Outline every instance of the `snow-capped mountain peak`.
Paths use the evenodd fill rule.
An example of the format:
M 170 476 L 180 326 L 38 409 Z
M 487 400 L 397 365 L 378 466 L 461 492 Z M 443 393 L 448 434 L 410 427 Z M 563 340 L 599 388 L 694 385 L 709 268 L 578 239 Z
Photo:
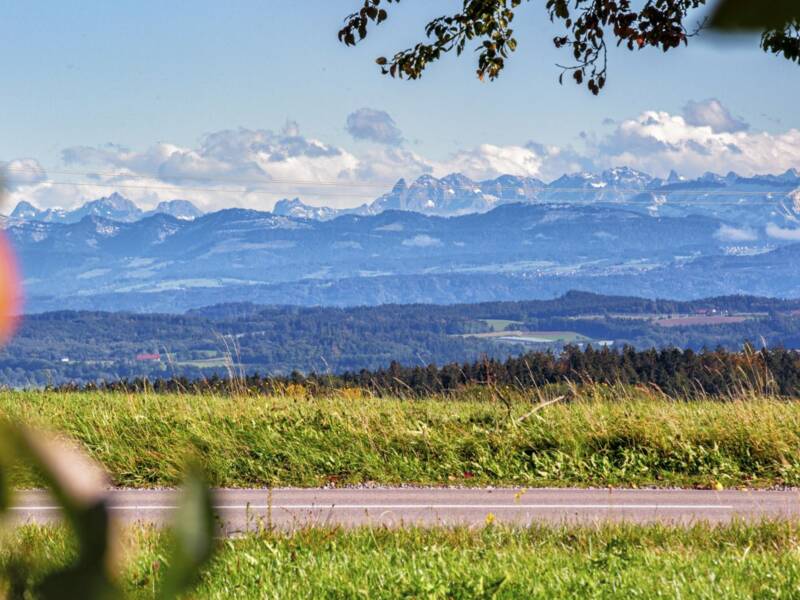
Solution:
M 194 204 L 185 200 L 174 200 L 160 202 L 156 208 L 150 211 L 144 211 L 131 201 L 115 191 L 109 196 L 88 202 L 73 210 L 66 210 L 57 208 L 45 209 L 39 209 L 29 202 L 23 200 L 19 202 L 10 216 L 14 219 L 52 223 L 77 223 L 86 217 L 95 217 L 118 222 L 134 222 L 156 214 L 167 214 L 180 219 L 193 219 L 203 214 Z
M 279 216 L 285 216 L 297 218 L 317 220 L 327 220 L 337 215 L 339 211 L 333 208 L 325 207 L 316 207 L 303 203 L 298 197 L 291 200 L 287 199 L 278 200 L 273 209 L 272 213 Z
M 201 216 L 204 213 L 192 203 L 186 200 L 177 199 L 173 200 L 159 202 L 155 209 L 146 213 L 146 217 L 156 214 L 166 214 L 174 217 L 180 220 L 192 220 Z
M 10 215 L 10 218 L 26 220 L 35 220 L 38 215 L 42 212 L 30 203 L 26 201 L 20 201 Z

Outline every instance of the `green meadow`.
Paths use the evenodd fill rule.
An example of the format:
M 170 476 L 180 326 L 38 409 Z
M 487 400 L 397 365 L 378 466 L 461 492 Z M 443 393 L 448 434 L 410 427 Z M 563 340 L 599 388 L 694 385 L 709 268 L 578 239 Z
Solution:
M 220 542 L 212 563 L 204 569 L 194 598 L 544 598 L 796 598 L 800 592 L 800 530 L 795 524 L 778 522 L 747 525 L 739 523 L 723 526 L 696 525 L 689 527 L 606 525 L 591 527 L 535 526 L 521 530 L 492 526 L 476 529 L 305 529 L 289 533 L 263 531 Z M 164 565 L 164 534 L 149 528 L 127 529 L 121 537 L 121 583 L 133 598 L 153 598 Z M 0 571 L 7 566 L 14 548 L 26 547 L 27 585 L 32 587 L 47 571 L 72 559 L 74 550 L 71 539 L 63 529 L 27 526 L 7 535 L 0 547 Z
M 771 487 L 800 484 L 800 403 L 756 396 L 733 400 L 680 401 L 626 388 L 593 386 L 577 389 L 568 400 L 543 397 L 534 401 L 519 396 L 507 395 L 502 399 L 390 399 L 370 397 L 358 389 L 346 389 L 328 397 L 310 397 L 301 386 L 289 386 L 284 394 L 275 396 L 227 395 L 19 392 L 0 392 L 0 414 L 68 435 L 108 470 L 115 485 L 131 487 L 171 486 L 179 483 L 186 456 L 194 455 L 206 470 L 211 485 L 228 487 L 345 485 L 365 483 L 438 485 L 607 486 Z M 16 486 L 35 487 L 41 484 L 34 472 L 16 471 L 13 475 Z

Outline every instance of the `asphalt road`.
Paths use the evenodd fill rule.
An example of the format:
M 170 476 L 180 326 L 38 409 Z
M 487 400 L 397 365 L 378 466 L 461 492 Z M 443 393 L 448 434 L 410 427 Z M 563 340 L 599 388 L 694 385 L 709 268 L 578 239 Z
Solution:
M 659 522 L 682 524 L 698 522 L 726 522 L 734 519 L 759 520 L 770 518 L 800 518 L 800 491 L 756 491 L 531 489 L 376 488 L 372 489 L 335 489 L 215 490 L 215 507 L 223 533 L 230 534 L 256 529 L 261 525 L 289 529 L 306 526 L 329 525 L 354 526 L 367 525 L 390 526 L 419 525 L 483 525 L 488 519 L 500 523 L 523 525 L 538 522 L 561 523 L 593 523 L 602 521 Z M 176 492 L 172 490 L 115 490 L 109 492 L 109 507 L 120 521 L 162 524 L 170 520 L 176 506 Z M 59 518 L 58 510 L 45 492 L 30 491 L 17 494 L 12 511 L 17 522 L 50 522 Z

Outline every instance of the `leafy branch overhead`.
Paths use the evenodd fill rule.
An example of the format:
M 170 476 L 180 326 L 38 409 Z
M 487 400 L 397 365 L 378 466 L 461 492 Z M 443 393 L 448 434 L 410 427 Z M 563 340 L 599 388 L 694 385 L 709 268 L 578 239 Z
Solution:
M 652 47 L 667 51 L 685 44 L 705 26 L 706 22 L 695 22 L 689 13 L 707 4 L 709 0 L 648 0 L 634 9 L 632 0 L 546 0 L 545 8 L 551 22 L 563 24 L 565 34 L 554 36 L 554 47 L 569 50 L 571 64 L 561 65 L 560 83 L 568 73 L 577 84 L 584 84 L 596 96 L 607 81 L 607 48 L 609 43 L 632 50 Z M 388 58 L 380 56 L 376 61 L 383 73 L 397 78 L 418 79 L 429 65 L 451 51 L 460 56 L 470 43 L 478 54 L 477 76 L 482 80 L 497 78 L 518 45 L 512 24 L 521 5 L 531 0 L 463 0 L 462 9 L 454 14 L 437 17 L 425 26 L 425 40 Z M 757 3 L 753 0 L 719 0 L 714 5 L 708 25 L 717 30 L 757 30 L 762 32 L 761 46 L 765 51 L 780 54 L 791 61 L 800 62 L 800 3 L 795 0 L 771 0 Z M 345 19 L 345 24 L 338 34 L 339 40 L 349 46 L 354 46 L 366 37 L 371 28 L 388 20 L 389 13 L 400 0 L 363 0 L 363 6 Z

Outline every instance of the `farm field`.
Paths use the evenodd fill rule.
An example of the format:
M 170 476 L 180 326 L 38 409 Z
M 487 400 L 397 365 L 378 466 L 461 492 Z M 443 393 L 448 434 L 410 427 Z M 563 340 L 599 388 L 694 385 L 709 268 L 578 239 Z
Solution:
M 498 338 L 499 340 L 508 342 L 513 341 L 528 343 L 587 343 L 592 342 L 591 338 L 572 331 L 521 331 L 517 332 L 507 332 L 505 336 Z
M 179 366 L 187 366 L 201 368 L 223 368 L 227 367 L 238 368 L 240 365 L 234 365 L 230 357 L 214 357 L 209 358 L 181 361 L 174 363 Z
M 670 318 L 663 318 L 654 320 L 655 324 L 661 327 L 674 327 L 703 326 L 736 324 L 744 322 L 753 317 L 741 315 L 709 315 L 707 316 L 685 316 Z
M 496 330 L 492 332 L 469 334 L 464 334 L 463 337 L 472 337 L 488 339 L 495 339 L 501 341 L 512 341 L 517 340 L 532 343 L 552 343 L 556 342 L 567 343 L 587 343 L 593 341 L 588 337 L 573 331 L 530 331 L 513 329 L 511 330 Z
M 302 386 L 290 386 L 278 396 L 100 393 L 0 392 L 0 414 L 69 435 L 108 470 L 115 485 L 129 487 L 173 486 L 179 482 L 186 456 L 195 454 L 215 487 L 303 486 L 370 484 L 557 486 L 763 487 L 800 485 L 800 403 L 757 397 L 726 401 L 706 400 L 678 402 L 638 389 L 596 385 L 575 389 L 573 401 L 544 405 L 510 392 L 506 400 L 471 400 L 469 391 L 460 399 L 433 397 L 425 399 L 371 398 L 358 388 L 341 390 L 329 396 L 310 397 Z M 35 473 L 19 471 L 12 474 L 16 486 L 30 488 L 42 485 Z M 542 390 L 542 399 L 563 397 L 563 387 Z
M 755 525 L 710 526 L 699 524 L 688 527 L 609 525 L 589 527 L 536 526 L 524 529 L 509 529 L 492 525 L 476 529 L 305 529 L 290 533 L 256 532 L 221 543 L 213 560 L 202 574 L 195 598 L 301 598 L 316 597 L 357 598 L 629 598 L 634 597 L 721 598 L 794 598 L 800 582 L 800 537 L 796 523 L 767 522 Z M 152 598 L 164 553 L 165 536 L 151 528 L 134 528 L 123 532 L 122 586 L 134 597 Z M 34 585 L 53 564 L 66 564 L 74 553 L 71 540 L 63 528 L 28 527 L 16 530 L 0 548 L 0 568 L 8 564 L 14 548 L 28 548 L 27 562 L 33 569 L 26 586 Z

